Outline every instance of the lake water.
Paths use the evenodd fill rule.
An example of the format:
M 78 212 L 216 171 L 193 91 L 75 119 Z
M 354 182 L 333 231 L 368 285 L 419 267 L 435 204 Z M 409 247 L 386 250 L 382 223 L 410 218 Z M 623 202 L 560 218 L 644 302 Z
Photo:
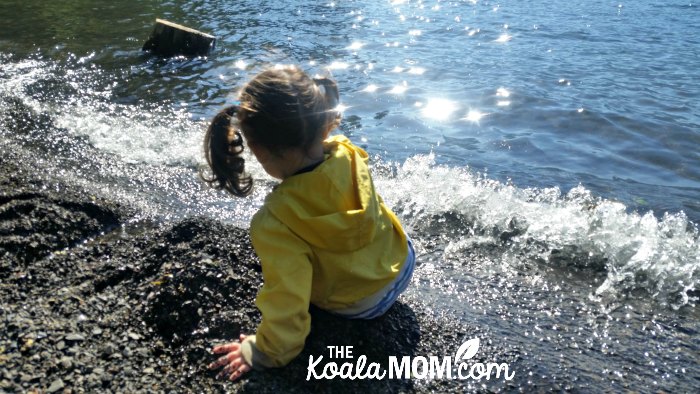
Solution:
M 576 391 L 618 390 L 685 392 L 700 391 L 700 314 L 697 309 L 700 279 L 700 103 L 700 10 L 693 1 L 530 1 L 257 1 L 191 0 L 118 2 L 77 0 L 56 2 L 3 0 L 0 5 L 0 134 L 1 142 L 39 153 L 38 165 L 55 176 L 77 182 L 97 194 L 107 194 L 141 207 L 147 215 L 164 221 L 199 213 L 245 226 L 273 183 L 253 162 L 250 167 L 260 186 L 251 198 L 238 201 L 203 187 L 196 174 L 202 162 L 201 139 L 208 120 L 235 97 L 236 87 L 269 64 L 296 63 L 312 73 L 330 73 L 338 81 L 345 112 L 340 131 L 372 154 L 376 185 L 417 241 L 420 265 L 408 296 L 434 303 L 436 312 L 460 316 L 466 323 L 479 325 L 520 354 L 516 383 L 520 390 L 569 388 Z M 140 52 L 157 16 L 217 35 L 217 49 L 207 58 L 161 60 Z M 20 113 L 51 127 L 39 134 L 23 131 Z

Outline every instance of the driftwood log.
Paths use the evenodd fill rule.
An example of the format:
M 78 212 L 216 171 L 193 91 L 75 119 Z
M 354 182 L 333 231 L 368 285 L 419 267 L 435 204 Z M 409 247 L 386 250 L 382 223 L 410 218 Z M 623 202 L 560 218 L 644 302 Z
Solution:
M 190 57 L 195 56 L 205 56 L 214 48 L 216 37 L 175 23 L 160 19 L 156 19 L 156 24 L 149 38 L 145 43 L 142 50 L 151 52 L 159 56 L 165 57 L 169 57 L 182 55 Z

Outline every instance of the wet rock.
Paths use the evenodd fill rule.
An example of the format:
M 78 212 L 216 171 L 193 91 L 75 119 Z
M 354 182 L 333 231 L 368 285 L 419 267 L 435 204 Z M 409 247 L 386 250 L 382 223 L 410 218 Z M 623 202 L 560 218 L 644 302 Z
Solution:
M 15 379 L 16 375 L 16 372 L 14 371 L 9 370 L 5 369 L 3 372 L 3 380 L 11 381 Z
M 141 336 L 135 333 L 129 331 L 128 336 L 130 339 L 138 341 L 140 338 L 141 340 Z
M 59 379 L 54 380 L 48 388 L 46 393 L 53 393 L 57 392 L 65 387 L 63 380 L 59 378 Z
M 0 389 L 4 390 L 8 390 L 12 387 L 12 383 L 11 380 L 4 379 L 0 381 Z
M 62 367 L 67 370 L 71 369 L 73 366 L 73 359 L 69 357 L 62 357 L 59 363 Z
M 34 380 L 36 378 L 32 375 L 24 373 L 20 373 L 19 377 L 21 382 L 29 382 Z
M 68 341 L 78 342 L 79 341 L 84 341 L 85 339 L 85 337 L 83 335 L 75 333 L 71 333 L 71 334 L 66 335 L 65 340 Z
M 117 352 L 118 350 L 117 346 L 113 343 L 109 342 L 101 347 L 100 352 L 101 357 L 106 358 L 110 357 L 111 356 Z

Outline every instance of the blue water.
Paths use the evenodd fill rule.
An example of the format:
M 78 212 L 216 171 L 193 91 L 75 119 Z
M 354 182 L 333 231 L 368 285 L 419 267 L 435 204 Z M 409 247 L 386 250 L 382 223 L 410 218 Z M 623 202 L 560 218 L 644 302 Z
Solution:
M 236 87 L 269 64 L 296 63 L 313 73 L 330 73 L 339 82 L 345 115 L 340 130 L 372 154 L 377 187 L 415 237 L 421 262 L 410 297 L 432 300 L 440 313 L 450 313 L 491 330 L 494 336 L 517 346 L 523 360 L 522 372 L 531 377 L 517 382 L 521 390 L 563 380 L 584 391 L 619 390 L 696 392 L 700 387 L 697 298 L 700 281 L 700 103 L 700 11 L 693 1 L 582 2 L 552 1 L 260 1 L 188 0 L 129 2 L 129 6 L 109 2 L 9 0 L 0 3 L 0 116 L 0 140 L 31 151 L 43 145 L 12 128 L 12 101 L 49 116 L 65 144 L 40 163 L 51 173 L 141 207 L 147 214 L 164 220 L 201 213 L 245 226 L 273 183 L 254 162 L 249 166 L 260 187 L 248 200 L 236 200 L 204 188 L 195 175 L 202 162 L 201 138 L 208 119 L 235 96 Z M 217 48 L 208 58 L 160 60 L 139 52 L 157 16 L 217 35 Z

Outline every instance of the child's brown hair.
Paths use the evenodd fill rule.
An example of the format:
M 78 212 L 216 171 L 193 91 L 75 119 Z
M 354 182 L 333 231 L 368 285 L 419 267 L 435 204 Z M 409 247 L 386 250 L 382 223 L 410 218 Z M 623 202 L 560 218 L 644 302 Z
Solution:
M 202 178 L 212 187 L 225 190 L 236 196 L 246 196 L 252 191 L 253 181 L 251 176 L 245 172 L 243 153 L 243 135 L 248 140 L 260 145 L 277 155 L 288 149 L 300 149 L 306 151 L 312 144 L 339 124 L 341 114 L 336 110 L 339 103 L 339 92 L 335 82 L 327 78 L 319 78 L 313 79 L 300 69 L 294 66 L 270 68 L 260 73 L 244 86 L 239 95 L 240 104 L 225 108 L 214 117 L 205 135 L 204 144 L 205 157 L 211 171 L 210 178 L 202 174 Z

